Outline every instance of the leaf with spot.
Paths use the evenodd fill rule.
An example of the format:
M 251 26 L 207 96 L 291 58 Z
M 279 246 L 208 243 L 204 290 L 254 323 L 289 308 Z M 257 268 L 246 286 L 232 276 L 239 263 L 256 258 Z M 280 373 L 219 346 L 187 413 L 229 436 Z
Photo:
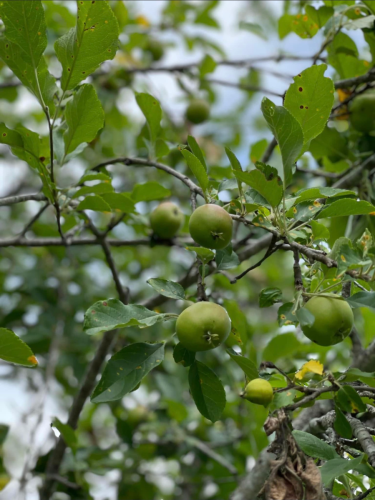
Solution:
M 38 66 L 47 44 L 46 26 L 43 6 L 41 0 L 35 0 L 31 1 L 23 0 L 16 1 L 2 1 L 0 4 L 0 15 L 5 27 L 5 34 L 8 40 L 18 45 L 21 51 L 22 58 L 35 70 Z
M 267 98 L 263 98 L 261 106 L 262 113 L 280 148 L 283 166 L 283 177 L 284 189 L 288 186 L 292 178 L 292 168 L 300 153 L 304 142 L 303 132 L 300 124 L 288 110 L 282 106 L 277 106 Z
M 0 36 L 0 57 L 8 66 L 14 74 L 31 93 L 35 96 L 38 101 L 42 104 L 40 99 L 39 88 L 44 102 L 49 108 L 51 114 L 55 108 L 53 99 L 57 89 L 55 78 L 50 74 L 44 57 L 41 58 L 37 68 L 38 81 L 37 79 L 34 68 L 23 59 L 21 50 L 19 46 L 9 40 L 4 36 Z
M 201 362 L 195 361 L 191 366 L 189 372 L 189 384 L 191 393 L 198 410 L 204 417 L 213 422 L 219 421 L 226 404 L 226 395 L 222 383 L 213 371 Z
M 125 395 L 132 391 L 151 370 L 160 364 L 164 358 L 164 343 L 151 344 L 145 343 L 134 343 L 122 349 L 110 358 L 106 366 L 102 376 L 91 397 L 92 403 L 99 403 L 113 401 L 120 399 Z
M 99 130 L 104 126 L 104 112 L 93 85 L 87 84 L 81 86 L 77 93 L 74 96 L 72 100 L 68 101 L 65 111 L 65 117 L 68 127 L 64 134 L 65 152 L 65 156 L 73 151 L 82 143 L 88 143 L 95 139 Z
M 11 330 L 4 328 L 0 328 L 0 359 L 15 364 L 35 368 L 38 364 L 37 360 L 29 346 L 24 342 Z
M 338 269 L 338 276 L 348 269 L 362 268 L 371 264 L 371 259 L 363 257 L 362 253 L 357 249 L 351 247 L 351 244 L 344 243 L 340 247 L 337 257 Z
M 107 0 L 87 1 L 77 0 L 77 22 L 76 27 L 72 28 L 64 35 L 55 42 L 55 49 L 57 57 L 63 67 L 63 71 L 61 81 L 61 87 L 63 91 L 70 90 L 96 70 L 103 61 L 114 59 L 118 46 L 119 26 L 116 18 Z
M 171 281 L 163 279 L 157 278 L 153 278 L 146 281 L 157 293 L 166 297 L 179 300 L 185 298 L 185 292 L 182 286 L 178 283 Z
M 162 116 L 162 110 L 159 101 L 151 95 L 146 93 L 136 93 L 136 99 L 137 103 L 146 119 L 147 124 L 150 136 L 152 143 L 155 143 L 159 133 L 160 129 L 160 124 Z
M 173 356 L 174 360 L 177 364 L 181 364 L 182 366 L 187 367 L 191 366 L 194 362 L 196 353 L 188 350 L 187 349 L 183 347 L 181 343 L 178 343 L 174 348 L 173 352 Z
M 351 195 L 356 196 L 356 192 L 349 190 L 332 188 L 330 187 L 315 187 L 313 188 L 305 188 L 299 191 L 295 195 L 295 200 L 294 204 L 296 205 L 301 202 L 307 200 L 314 200 L 320 198 L 327 198 L 347 196 Z
M 294 83 L 291 84 L 285 95 L 284 105 L 297 120 L 300 124 L 302 128 L 304 139 L 304 143 L 308 143 L 312 139 L 318 136 L 324 129 L 330 115 L 334 100 L 334 85 L 331 79 L 324 76 L 325 71 L 328 67 L 324 64 L 309 67 L 294 78 Z
M 110 299 L 103 301 L 98 301 L 85 312 L 83 328 L 86 333 L 90 335 L 94 335 L 118 328 L 134 327 L 145 328 L 161 321 L 165 321 L 171 319 L 175 319 L 175 315 L 166 313 L 164 314 L 159 314 L 144 307 L 139 305 L 125 305 L 117 299 Z
M 365 412 L 367 409 L 366 405 L 353 387 L 347 385 L 343 385 L 339 390 L 336 395 L 336 399 L 337 403 L 343 411 L 350 413 L 354 413 Z

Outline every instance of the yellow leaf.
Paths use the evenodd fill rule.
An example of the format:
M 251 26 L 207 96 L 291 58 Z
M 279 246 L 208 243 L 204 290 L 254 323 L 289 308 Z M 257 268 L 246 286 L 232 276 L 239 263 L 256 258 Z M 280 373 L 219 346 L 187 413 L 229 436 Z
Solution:
M 323 364 L 316 360 L 310 360 L 310 361 L 304 364 L 300 370 L 296 373 L 295 378 L 302 380 L 306 374 L 307 373 L 314 373 L 320 375 L 322 375 L 324 370 Z

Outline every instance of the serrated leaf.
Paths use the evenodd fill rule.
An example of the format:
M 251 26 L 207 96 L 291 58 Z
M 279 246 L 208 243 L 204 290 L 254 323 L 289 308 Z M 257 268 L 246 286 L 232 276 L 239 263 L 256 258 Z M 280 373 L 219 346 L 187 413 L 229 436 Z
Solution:
M 26 63 L 30 64 L 35 70 L 38 66 L 43 53 L 47 45 L 46 25 L 43 6 L 41 0 L 26 1 L 28 0 L 18 0 L 17 2 L 11 1 L 2 1 L 0 4 L 0 15 L 6 29 L 5 33 L 7 38 L 12 42 L 18 45 L 21 50 L 22 57 Z
M 279 145 L 281 153 L 283 165 L 283 176 L 284 188 L 286 188 L 292 179 L 292 168 L 301 151 L 304 141 L 302 129 L 299 123 L 287 109 L 282 106 L 277 106 L 267 98 L 263 98 L 261 108 L 264 117 L 275 138 Z
M 173 352 L 173 356 L 174 360 L 177 364 L 181 364 L 182 366 L 187 367 L 191 366 L 194 362 L 196 353 L 188 350 L 187 349 L 183 347 L 181 343 L 178 343 L 174 348 Z
M 262 290 L 259 295 L 259 306 L 260 308 L 264 308 L 269 307 L 278 302 L 282 302 L 282 291 L 278 288 L 273 287 L 269 287 Z
M 171 281 L 163 279 L 157 278 L 153 278 L 146 281 L 150 286 L 161 295 L 174 299 L 185 299 L 185 292 L 182 286 L 178 283 Z
M 146 119 L 147 125 L 149 130 L 151 141 L 154 143 L 156 140 L 160 130 L 160 124 L 162 116 L 162 110 L 159 101 L 151 95 L 146 93 L 137 93 L 135 97 L 138 105 Z
M 326 207 L 318 214 L 317 219 L 332 217 L 337 217 L 353 215 L 362 215 L 375 214 L 375 206 L 368 202 L 363 200 L 359 201 L 352 199 L 345 198 L 335 201 Z
M 297 443 L 304 453 L 312 457 L 321 459 L 322 460 L 331 460 L 339 457 L 334 447 L 329 445 L 325 442 L 317 437 L 309 433 L 297 430 L 294 430 L 292 433 Z
M 189 384 L 191 393 L 195 403 L 200 413 L 206 418 L 213 422 L 219 420 L 226 404 L 226 396 L 223 386 L 221 382 L 213 371 L 201 362 L 195 361 L 190 368 L 189 373 Z
M 188 138 L 188 144 L 192 152 L 199 160 L 207 172 L 207 167 L 203 153 L 198 144 L 195 138 L 189 135 Z
M 334 85 L 330 78 L 324 77 L 324 73 L 327 68 L 325 64 L 311 66 L 294 78 L 294 83 L 291 84 L 285 95 L 284 105 L 298 121 L 302 128 L 304 139 L 304 143 L 307 143 L 320 134 L 324 129 L 330 115 L 334 100 Z
M 74 454 L 77 448 L 78 442 L 76 434 L 74 430 L 70 425 L 62 423 L 59 419 L 55 417 L 52 422 L 51 426 L 56 428 L 60 433 L 65 441 L 66 445 L 72 449 L 72 450 Z
M 339 251 L 337 256 L 337 260 L 338 276 L 348 269 L 352 269 L 366 266 L 371 264 L 371 260 L 369 258 L 363 257 L 361 252 L 357 249 L 354 249 L 348 244 L 345 243 L 340 246 Z
M 231 348 L 227 348 L 226 350 L 229 355 L 243 371 L 249 381 L 258 378 L 259 376 L 258 370 L 254 363 L 249 359 L 237 353 Z
M 165 343 L 154 344 L 140 343 L 134 343 L 122 349 L 113 356 L 108 362 L 105 368 L 102 376 L 91 397 L 91 402 L 96 403 L 114 401 L 120 399 L 125 395 L 132 391 L 149 372 L 163 361 Z
M 150 181 L 152 182 L 147 182 L 143 184 L 138 184 L 134 187 L 131 195 L 133 200 L 137 203 L 143 201 L 149 201 L 162 199 L 171 196 L 171 191 L 160 184 L 156 182 Z
M 140 328 L 144 328 L 152 325 L 158 322 L 167 320 L 173 317 L 169 314 L 159 314 L 144 307 L 139 305 L 125 305 L 117 299 L 110 299 L 97 302 L 87 310 L 85 314 L 83 328 L 87 334 L 92 335 L 104 332 L 118 328 L 122 328 L 136 326 Z
M 28 367 L 35 367 L 39 364 L 37 360 L 29 346 L 24 342 L 12 331 L 4 328 L 0 328 L 0 359 L 12 363 Z
M 57 88 L 55 78 L 50 74 L 44 57 L 41 58 L 37 68 L 38 81 L 37 81 L 34 68 L 22 58 L 22 52 L 19 46 L 9 40 L 4 36 L 0 36 L 0 57 L 8 66 L 14 74 L 22 83 L 35 97 L 41 103 L 39 92 L 39 87 L 45 104 L 49 107 L 50 114 L 54 112 L 54 105 L 53 98 L 57 91 Z
M 346 299 L 345 299 L 349 304 L 352 308 L 363 307 L 367 307 L 373 309 L 371 310 L 375 310 L 375 292 L 367 292 L 363 291 L 357 293 Z
M 336 405 L 335 408 L 336 417 L 334 423 L 334 430 L 342 437 L 347 439 L 351 439 L 352 435 L 352 429 L 350 424 L 341 410 Z
M 111 212 L 111 208 L 100 195 L 92 195 L 92 196 L 88 196 L 82 201 L 79 204 L 76 208 L 77 211 L 89 210 L 101 212 Z
M 181 152 L 185 159 L 188 165 L 193 174 L 196 178 L 203 191 L 207 190 L 209 184 L 209 180 L 204 166 L 197 157 L 185 149 L 182 149 Z
M 281 179 L 277 174 L 277 170 L 271 167 L 273 172 L 268 175 L 264 172 L 257 168 L 249 172 L 235 171 L 234 172 L 235 177 L 242 182 L 243 182 L 250 186 L 265 198 L 270 205 L 274 207 L 278 206 L 282 198 L 283 190 Z
M 73 89 L 80 82 L 85 79 L 99 67 L 101 63 L 114 58 L 117 50 L 118 44 L 119 29 L 117 21 L 109 4 L 106 0 L 96 1 L 87 1 L 77 0 L 77 22 L 76 27 L 71 29 L 64 35 L 55 42 L 55 49 L 57 57 L 61 64 L 63 69 L 61 81 L 61 87 L 63 91 Z
M 89 143 L 96 138 L 98 131 L 104 126 L 104 112 L 93 85 L 86 84 L 81 86 L 77 93 L 74 96 L 72 100 L 68 101 L 65 111 L 65 116 L 68 127 L 64 134 L 65 150 L 65 155 L 69 154 L 77 148 L 80 144 L 85 142 Z
M 217 266 L 217 270 L 222 270 L 231 269 L 236 267 L 240 265 L 239 257 L 233 250 L 231 245 L 228 245 L 225 249 L 221 250 L 217 250 L 216 253 L 215 259 Z

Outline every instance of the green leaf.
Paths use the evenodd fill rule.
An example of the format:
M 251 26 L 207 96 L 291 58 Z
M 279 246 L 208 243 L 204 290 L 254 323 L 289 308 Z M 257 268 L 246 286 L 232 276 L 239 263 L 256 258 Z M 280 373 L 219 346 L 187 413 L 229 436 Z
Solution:
M 189 135 L 188 138 L 188 144 L 193 154 L 198 158 L 200 162 L 204 167 L 207 172 L 207 167 L 203 153 L 198 144 L 195 138 Z
M 72 197 L 72 199 L 75 199 L 88 194 L 97 194 L 101 195 L 109 192 L 113 192 L 113 188 L 111 184 L 107 182 L 102 182 L 104 183 L 100 183 L 93 186 L 84 186 L 77 191 L 76 191 Z
M 283 167 L 283 175 L 284 189 L 290 183 L 292 176 L 292 168 L 301 151 L 304 141 L 302 129 L 299 123 L 287 109 L 282 106 L 277 106 L 267 98 L 263 98 L 261 108 L 264 117 L 275 138 L 279 145 L 282 157 Z
M 4 424 L 0 424 L 0 446 L 2 446 L 3 445 L 6 438 L 8 434 L 9 430 L 9 426 Z
M 258 36 L 264 40 L 268 40 L 268 38 L 265 33 L 262 27 L 258 24 L 244 21 L 240 21 L 239 25 L 240 29 L 243 29 L 252 33 Z
M 290 356 L 295 355 L 298 350 L 302 345 L 296 337 L 294 333 L 285 333 L 287 334 L 278 335 L 271 340 L 266 347 L 263 352 L 262 359 L 269 361 L 274 362 L 281 358 Z
M 226 147 L 225 146 L 225 151 L 228 158 L 232 167 L 233 171 L 238 171 L 242 172 L 242 168 L 240 163 L 236 156 L 231 150 L 230 148 Z
M 29 346 L 25 343 L 12 331 L 4 328 L 0 328 L 0 359 L 11 363 L 29 367 L 35 367 L 39 364 L 37 360 Z
M 330 232 L 328 228 L 322 224 L 315 221 L 310 221 L 310 225 L 312 229 L 313 235 L 314 240 L 326 240 L 330 238 Z
M 186 246 L 185 248 L 190 251 L 195 252 L 202 262 L 206 264 L 213 260 L 215 258 L 215 254 L 212 250 L 202 247 Z
M 294 309 L 295 304 L 292 302 L 287 302 L 289 303 L 284 303 L 278 310 L 278 320 L 279 326 L 283 326 L 293 324 L 297 324 L 298 322 L 296 316 L 292 314 L 292 310 Z
M 334 447 L 329 445 L 324 441 L 309 433 L 297 430 L 294 430 L 292 433 L 297 443 L 304 453 L 312 457 L 321 459 L 322 460 L 331 460 L 339 457 Z
M 8 145 L 12 148 L 17 148 L 24 149 L 24 144 L 22 136 L 17 132 L 8 128 L 4 123 L 0 123 L 0 143 Z
M 37 68 L 43 53 L 47 45 L 46 25 L 43 6 L 41 0 L 33 0 L 32 2 L 25 0 L 18 0 L 17 2 L 11 1 L 2 1 L 0 4 L 0 15 L 6 29 L 6 37 L 12 42 L 18 45 L 21 50 L 22 57 L 33 69 Z
M 76 208 L 77 211 L 89 210 L 101 212 L 111 212 L 111 208 L 108 204 L 102 197 L 97 195 L 92 195 L 94 196 L 88 196 L 82 201 L 79 204 Z
M 367 292 L 363 291 L 357 293 L 346 299 L 346 300 L 352 308 L 363 307 L 367 307 L 373 309 L 371 310 L 375 310 L 375 292 Z
M 249 154 L 249 158 L 251 162 L 255 164 L 258 161 L 260 161 L 267 148 L 268 144 L 268 142 L 266 139 L 262 139 L 251 145 Z
M 108 2 L 104 0 L 100 1 L 77 1 L 77 25 L 56 41 L 55 46 L 56 55 L 62 66 L 63 70 L 61 81 L 61 87 L 63 91 L 73 89 L 80 82 L 85 79 L 99 67 L 101 63 L 114 58 L 118 47 L 118 43 L 119 29 L 117 21 Z
M 335 408 L 336 416 L 334 424 L 334 430 L 342 437 L 347 439 L 351 439 L 352 435 L 352 429 L 350 424 L 343 413 L 338 407 L 336 404 Z
M 149 131 L 151 140 L 154 144 L 159 134 L 160 128 L 160 124 L 162 116 L 162 110 L 159 101 L 151 95 L 146 93 L 136 93 L 136 99 L 137 103 L 146 119 L 147 124 Z
M 137 184 L 133 189 L 132 195 L 132 199 L 137 203 L 142 201 L 146 201 L 157 200 L 165 198 L 171 196 L 171 191 L 160 184 L 156 182 L 150 181 L 152 182 L 147 182 L 143 184 Z
M 231 269 L 236 267 L 240 265 L 240 262 L 237 254 L 232 249 L 231 245 L 228 245 L 225 249 L 221 250 L 217 250 L 216 253 L 215 259 L 217 266 L 217 270 L 222 270 Z
M 72 100 L 68 101 L 65 111 L 66 122 L 68 127 L 64 134 L 65 150 L 65 156 L 73 151 L 82 143 L 86 142 L 88 143 L 95 139 L 99 130 L 104 127 L 104 111 L 93 86 L 89 84 L 83 84 L 74 96 Z
M 87 310 L 85 314 L 83 328 L 87 334 L 92 335 L 104 332 L 118 328 L 122 328 L 136 326 L 140 328 L 145 328 L 161 321 L 172 319 L 175 315 L 167 314 L 159 314 L 144 307 L 139 305 L 125 305 L 120 301 L 116 299 L 110 299 L 97 302 Z
M 195 403 L 199 411 L 204 417 L 213 422 L 219 420 L 226 404 L 226 396 L 223 386 L 221 382 L 213 371 L 201 362 L 195 361 L 192 365 L 189 371 L 189 384 L 191 393 Z
M 217 66 L 217 65 L 216 61 L 208 54 L 206 54 L 204 58 L 199 67 L 200 77 L 203 78 L 208 74 L 214 72 Z
M 72 450 L 74 454 L 77 448 L 78 442 L 76 434 L 72 427 L 68 424 L 66 424 L 62 423 L 59 419 L 55 417 L 52 422 L 51 426 L 56 428 L 60 433 L 65 441 L 66 445 L 72 449 Z
M 366 266 L 371 264 L 371 260 L 369 258 L 363 257 L 361 252 L 357 249 L 354 249 L 348 244 L 345 243 L 340 246 L 339 251 L 337 258 L 338 266 L 338 276 L 348 269 L 352 269 Z
M 337 400 L 343 410 L 349 413 L 361 413 L 366 411 L 367 409 L 366 405 L 363 402 L 361 398 L 353 387 L 346 385 L 337 391 Z
M 323 157 L 328 157 L 333 163 L 348 158 L 349 153 L 347 139 L 334 128 L 325 127 L 322 133 L 310 142 L 309 150 L 316 159 L 320 159 Z
M 269 307 L 278 302 L 282 302 L 282 292 L 279 288 L 269 287 L 262 290 L 259 295 L 259 306 L 260 308 L 264 308 Z
M 185 292 L 182 286 L 178 283 L 177 283 L 163 279 L 157 278 L 154 278 L 147 280 L 147 283 L 158 293 L 169 298 L 176 299 L 185 299 Z
M 323 484 L 328 487 L 333 480 L 351 470 L 355 470 L 361 463 L 363 457 L 361 456 L 351 460 L 346 460 L 341 458 L 337 458 L 328 461 L 320 468 Z
M 134 206 L 134 202 L 129 195 L 120 193 L 114 193 L 105 193 L 101 195 L 105 202 L 109 205 L 112 210 L 117 210 L 126 213 L 134 213 L 135 210 Z
M 259 374 L 257 368 L 253 362 L 249 359 L 239 354 L 230 348 L 226 348 L 226 350 L 229 355 L 243 371 L 245 374 L 248 380 L 252 380 L 258 378 Z
M 249 172 L 234 171 L 234 174 L 238 180 L 245 183 L 254 189 L 265 198 L 270 205 L 274 207 L 278 206 L 282 199 L 283 191 L 282 181 L 281 180 L 276 169 L 267 165 L 257 162 L 257 168 Z
M 125 395 L 132 391 L 149 372 L 163 361 L 165 343 L 152 344 L 142 343 L 134 343 L 122 349 L 113 356 L 108 362 L 105 368 L 102 376 L 91 397 L 92 403 L 97 403 L 113 401 L 120 399 Z
M 375 214 L 375 206 L 368 202 L 363 200 L 359 201 L 355 199 L 349 199 L 345 198 L 336 201 L 327 206 L 318 214 L 317 219 L 332 217 L 339 217 L 353 215 L 360 215 Z
M 320 134 L 326 126 L 334 101 L 334 85 L 330 78 L 324 77 L 324 73 L 327 68 L 325 64 L 309 67 L 293 79 L 295 83 L 291 84 L 285 95 L 284 105 L 297 120 L 300 124 L 302 128 L 304 139 L 305 144 Z
M 302 307 L 296 311 L 296 316 L 302 328 L 304 326 L 309 326 L 309 327 L 313 325 L 315 321 L 315 316 L 309 311 L 305 308 Z
M 173 352 L 173 356 L 174 360 L 177 364 L 181 364 L 182 366 L 187 367 L 191 366 L 194 362 L 196 353 L 188 350 L 187 349 L 183 347 L 181 343 L 178 343 L 174 348 Z
M 342 189 L 338 189 L 329 187 L 315 187 L 313 188 L 306 188 L 301 190 L 296 193 L 296 200 L 294 204 L 297 204 L 303 201 L 312 199 L 338 197 L 351 195 L 355 196 L 356 194 L 354 191 Z
M 185 149 L 182 149 L 181 151 L 190 169 L 200 185 L 204 192 L 207 190 L 209 183 L 209 179 L 207 175 L 205 167 L 197 157 Z
M 40 89 L 44 103 L 49 107 L 50 114 L 54 111 L 54 105 L 53 98 L 57 91 L 57 88 L 55 78 L 50 74 L 44 57 L 41 58 L 37 68 L 38 82 L 36 78 L 35 69 L 23 59 L 20 47 L 3 36 L 0 36 L 0 57 L 8 66 L 14 74 L 22 83 L 36 98 L 41 104 L 39 90 Z

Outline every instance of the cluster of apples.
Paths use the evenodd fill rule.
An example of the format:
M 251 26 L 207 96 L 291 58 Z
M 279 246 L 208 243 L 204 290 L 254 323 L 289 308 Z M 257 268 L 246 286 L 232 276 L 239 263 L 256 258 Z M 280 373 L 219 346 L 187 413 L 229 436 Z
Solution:
M 194 304 L 185 309 L 179 316 L 176 323 L 176 332 L 180 342 L 187 350 L 195 352 L 205 351 L 213 349 L 225 342 L 231 331 L 231 321 L 227 312 L 222 306 L 211 302 L 203 301 Z M 352 310 L 347 302 L 335 294 L 324 294 L 312 297 L 304 306 L 315 318 L 313 325 L 302 325 L 302 331 L 309 339 L 319 345 L 330 346 L 338 343 L 344 340 L 352 330 L 354 319 Z M 223 249 L 228 246 L 231 241 L 233 224 L 231 216 L 220 206 L 213 204 L 206 204 L 197 208 L 190 217 L 189 226 L 189 232 L 194 241 L 203 247 L 216 250 Z M 170 239 L 175 236 L 183 224 L 184 216 L 178 206 L 171 202 L 163 202 L 150 214 L 150 224 L 155 235 L 162 239 Z M 256 404 L 267 406 L 273 401 L 273 390 L 271 385 L 268 381 L 259 378 L 250 381 L 243 392 L 242 397 Z

